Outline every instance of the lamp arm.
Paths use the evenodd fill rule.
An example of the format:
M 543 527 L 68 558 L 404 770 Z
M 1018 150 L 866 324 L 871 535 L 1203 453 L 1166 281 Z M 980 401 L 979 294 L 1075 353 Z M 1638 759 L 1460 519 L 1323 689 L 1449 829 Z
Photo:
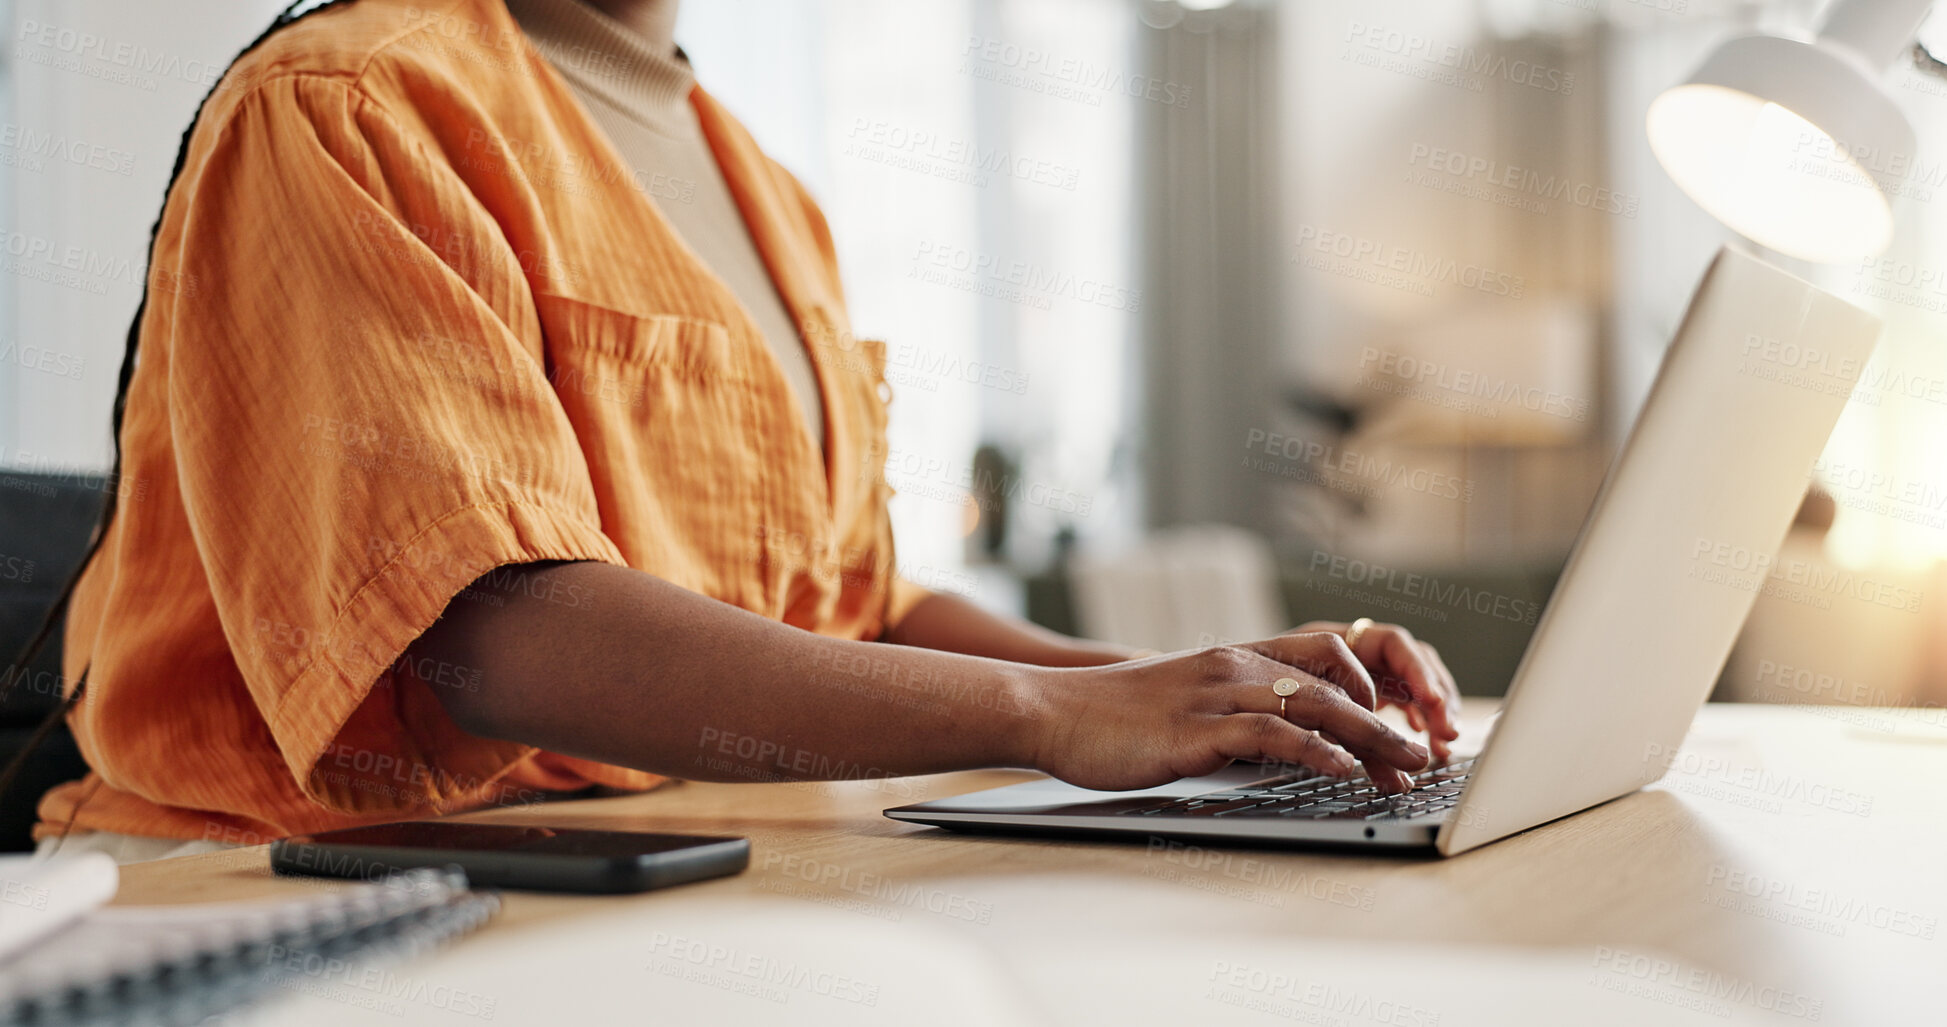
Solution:
M 1932 5 L 1933 0 L 1834 0 L 1818 33 L 1819 40 L 1840 45 L 1862 57 L 1875 72 L 1883 70 L 1907 50 Z

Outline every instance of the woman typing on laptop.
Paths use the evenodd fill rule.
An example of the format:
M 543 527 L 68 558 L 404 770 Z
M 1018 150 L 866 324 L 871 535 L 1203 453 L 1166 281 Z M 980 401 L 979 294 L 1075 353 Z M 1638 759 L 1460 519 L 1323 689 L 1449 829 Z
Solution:
M 280 24 L 239 60 L 200 111 L 158 224 L 115 426 L 121 496 L 72 595 L 65 629 L 70 721 L 94 772 L 43 800 L 39 837 L 145 855 L 452 811 L 597 786 L 642 790 L 668 777 L 738 781 L 914 774 L 986 766 L 1029 766 L 1090 788 L 1135 788 L 1210 771 L 1233 759 L 1279 759 L 1400 789 L 1430 755 L 1371 712 L 1394 700 L 1440 755 L 1453 737 L 1454 682 L 1432 649 L 1390 624 L 1317 624 L 1263 642 L 1139 658 L 1119 648 L 1062 637 L 898 580 L 886 510 L 883 348 L 850 335 L 827 227 L 807 194 L 700 88 L 671 40 L 675 3 L 662 0 L 340 0 Z

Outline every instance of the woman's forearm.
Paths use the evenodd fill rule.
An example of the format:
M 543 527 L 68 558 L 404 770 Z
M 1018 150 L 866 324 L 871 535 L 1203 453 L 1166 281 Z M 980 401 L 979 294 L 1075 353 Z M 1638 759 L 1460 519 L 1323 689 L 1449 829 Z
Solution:
M 437 624 L 409 648 L 408 655 L 478 671 L 477 691 L 432 686 L 450 715 L 471 733 L 523 742 L 561 753 L 689 779 L 740 781 L 918 774 L 988 766 L 1032 766 L 1049 712 L 1029 666 L 944 652 L 822 637 L 691 592 L 640 571 L 599 563 L 561 563 L 502 568 L 457 597 Z M 594 597 L 569 606 L 549 596 Z
M 1091 667 L 1047 668 L 904 645 L 822 638 L 680 588 L 642 572 L 595 562 L 504 567 L 474 583 L 406 653 L 414 668 L 431 659 L 462 670 L 427 682 L 458 724 L 473 733 L 677 777 L 730 781 L 842 779 L 1001 766 L 1031 767 L 1091 789 L 1144 788 L 1212 772 L 1232 760 L 1280 761 L 1344 776 L 1361 761 L 1380 788 L 1401 792 L 1429 754 L 1373 714 L 1374 681 L 1339 633 L 1313 632 Z M 438 680 L 466 680 L 467 689 L 446 688 Z M 1273 691 L 1288 678 L 1295 689 Z
M 1031 623 L 994 614 L 959 596 L 937 592 L 917 604 L 885 635 L 886 642 L 1050 667 L 1097 666 L 1129 659 L 1137 654 L 1127 647 L 1066 636 Z

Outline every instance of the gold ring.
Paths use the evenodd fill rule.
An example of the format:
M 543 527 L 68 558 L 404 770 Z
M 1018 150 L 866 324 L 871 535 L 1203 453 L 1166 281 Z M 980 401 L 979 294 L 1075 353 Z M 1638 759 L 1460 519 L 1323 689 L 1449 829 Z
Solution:
M 1356 654 L 1358 646 L 1365 632 L 1373 626 L 1375 622 L 1370 617 L 1361 617 L 1351 623 L 1343 635 L 1348 647 Z
M 1290 695 L 1295 693 L 1301 686 L 1299 681 L 1290 677 L 1285 677 L 1277 680 L 1272 684 L 1272 689 L 1280 698 L 1280 714 L 1282 719 L 1285 715 L 1287 702 Z

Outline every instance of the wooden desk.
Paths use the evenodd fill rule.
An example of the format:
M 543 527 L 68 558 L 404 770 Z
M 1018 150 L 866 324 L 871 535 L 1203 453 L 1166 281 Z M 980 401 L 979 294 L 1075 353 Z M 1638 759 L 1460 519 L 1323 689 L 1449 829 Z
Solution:
M 1442 1027 L 1471 1024 L 1947 1023 L 1937 992 L 1947 968 L 1947 805 L 1938 783 L 1947 761 L 1942 712 L 1712 705 L 1704 710 L 1669 778 L 1647 791 L 1451 860 L 964 836 L 884 820 L 881 808 L 1028 778 L 1024 773 L 992 772 L 834 785 L 682 785 L 638 796 L 489 811 L 472 819 L 750 836 L 753 867 L 743 876 L 621 899 L 509 893 L 503 914 L 487 931 L 372 980 L 328 979 L 259 1011 L 251 1022 L 285 1023 L 1289 1023 Z M 270 877 L 262 847 L 126 867 L 119 903 L 166 903 L 283 894 L 338 884 Z

